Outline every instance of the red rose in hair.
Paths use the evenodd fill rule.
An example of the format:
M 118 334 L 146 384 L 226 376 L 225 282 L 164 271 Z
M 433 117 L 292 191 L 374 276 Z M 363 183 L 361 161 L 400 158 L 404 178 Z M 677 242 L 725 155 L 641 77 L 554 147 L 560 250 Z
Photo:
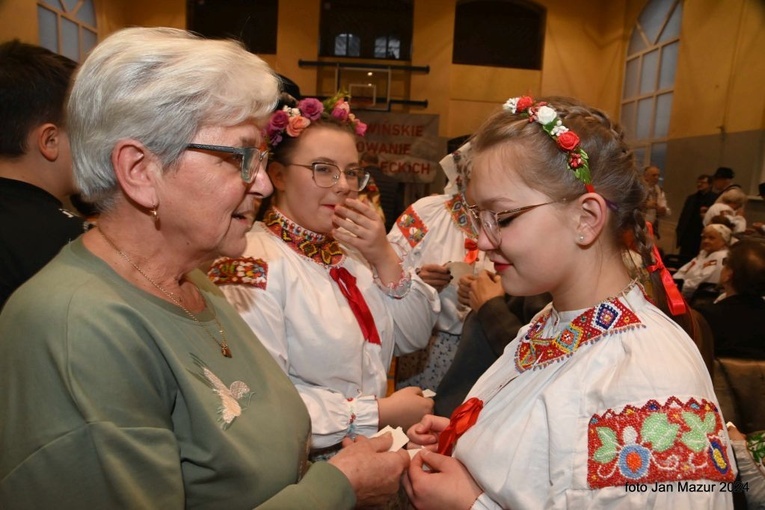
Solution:
M 560 134 L 557 138 L 557 143 L 560 148 L 566 151 L 572 151 L 579 145 L 580 141 L 579 137 L 575 133 L 571 131 L 567 131 Z
M 520 113 L 524 111 L 532 105 L 534 101 L 531 97 L 527 96 L 523 96 L 518 99 L 516 106 L 516 112 Z

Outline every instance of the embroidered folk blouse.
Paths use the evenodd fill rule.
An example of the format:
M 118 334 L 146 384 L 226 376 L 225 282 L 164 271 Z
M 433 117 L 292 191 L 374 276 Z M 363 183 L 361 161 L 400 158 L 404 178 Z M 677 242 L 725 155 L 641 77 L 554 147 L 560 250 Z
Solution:
M 723 249 L 711 253 L 701 250 L 697 256 L 674 273 L 673 278 L 679 280 L 683 280 L 682 293 L 686 298 L 690 298 L 702 283 L 719 283 L 723 260 L 728 256 L 728 249 Z
M 502 357 L 480 378 L 469 394 L 486 402 L 476 422 L 458 441 L 453 455 L 463 463 L 485 492 L 472 508 L 554 509 L 571 508 L 668 508 L 721 509 L 732 508 L 732 499 L 722 485 L 735 478 L 735 462 L 708 372 L 694 343 L 675 323 L 647 301 L 638 285 L 621 298 L 601 304 L 586 314 L 584 310 L 559 312 L 550 305 L 508 345 Z M 709 492 L 690 492 L 701 483 Z
M 378 430 L 378 411 L 376 397 L 385 397 L 387 390 L 387 372 L 394 354 L 411 352 L 425 346 L 440 308 L 437 293 L 413 274 L 409 292 L 401 299 L 392 298 L 376 285 L 369 265 L 360 254 L 322 235 L 300 227 L 273 208 L 263 223 L 257 223 L 247 237 L 247 247 L 241 258 L 217 260 L 209 274 L 296 386 L 311 415 L 314 449 L 334 446 L 349 434 L 371 435 Z M 344 268 L 356 278 L 356 284 L 374 318 L 380 341 L 379 345 L 365 340 L 361 327 L 338 284 L 330 275 L 331 268 Z

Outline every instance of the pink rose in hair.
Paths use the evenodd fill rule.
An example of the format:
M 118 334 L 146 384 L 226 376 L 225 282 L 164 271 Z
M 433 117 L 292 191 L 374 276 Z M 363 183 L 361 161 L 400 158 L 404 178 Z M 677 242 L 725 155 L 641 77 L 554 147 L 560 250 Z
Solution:
M 269 121 L 268 128 L 269 132 L 277 130 L 284 130 L 287 126 L 289 122 L 289 116 L 286 112 L 282 110 L 277 110 L 271 117 Z
M 308 118 L 301 116 L 295 116 L 289 118 L 288 125 L 286 129 L 287 134 L 292 137 L 296 137 L 300 135 L 305 128 L 309 126 L 311 122 Z
M 368 125 L 363 122 L 359 121 L 357 121 L 354 127 L 356 135 L 364 137 L 367 130 L 367 126 Z
M 571 131 L 567 131 L 560 134 L 557 138 L 557 143 L 560 148 L 566 151 L 572 151 L 579 145 L 580 141 L 579 137 L 575 133 Z
M 324 109 L 322 103 L 318 100 L 314 98 L 308 98 L 301 100 L 298 104 L 298 109 L 303 113 L 301 114 L 313 122 L 319 119 Z
M 531 97 L 527 96 L 521 96 L 518 100 L 516 106 L 516 112 L 519 113 L 524 111 L 532 105 L 534 101 Z
M 335 105 L 331 113 L 331 116 L 341 121 L 347 120 L 350 113 L 350 107 L 347 102 L 341 99 Z

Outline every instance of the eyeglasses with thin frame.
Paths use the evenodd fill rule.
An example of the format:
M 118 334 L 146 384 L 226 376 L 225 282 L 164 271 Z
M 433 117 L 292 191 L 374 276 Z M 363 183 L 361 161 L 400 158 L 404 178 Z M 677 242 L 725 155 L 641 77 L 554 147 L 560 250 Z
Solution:
M 566 201 L 567 200 L 558 200 L 496 212 L 489 210 L 481 210 L 475 205 L 468 206 L 469 216 L 476 232 L 480 232 L 481 227 L 483 229 L 492 245 L 498 248 L 501 242 L 500 229 L 505 227 L 518 217 L 527 212 L 538 207 Z
M 362 191 L 369 181 L 370 177 L 369 172 L 360 166 L 353 166 L 342 170 L 336 164 L 325 162 L 314 162 L 310 164 L 287 163 L 287 165 L 296 166 L 312 170 L 313 179 L 317 186 L 324 188 L 330 188 L 339 182 L 341 173 L 344 177 L 350 189 L 354 191 Z
M 262 151 L 257 148 L 251 147 L 237 147 L 191 143 L 186 145 L 186 149 L 224 153 L 231 154 L 236 158 L 240 160 L 241 179 L 248 184 L 252 183 L 256 178 L 260 169 L 266 167 L 268 160 L 268 151 Z

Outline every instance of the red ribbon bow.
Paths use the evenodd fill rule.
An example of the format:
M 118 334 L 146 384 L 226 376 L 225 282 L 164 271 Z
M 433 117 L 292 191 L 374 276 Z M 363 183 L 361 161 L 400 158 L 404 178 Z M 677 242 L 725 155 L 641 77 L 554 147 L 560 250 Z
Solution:
M 680 315 L 687 312 L 687 305 L 675 283 L 671 275 L 665 266 L 659 252 L 654 236 L 652 224 L 649 222 L 645 222 L 650 236 L 653 241 L 652 246 L 652 254 L 656 262 L 646 269 L 651 273 L 659 271 L 662 284 L 666 294 L 668 307 L 672 315 Z
M 469 429 L 475 424 L 483 407 L 483 401 L 475 397 L 472 397 L 456 408 L 451 416 L 449 425 L 439 434 L 439 442 L 438 453 L 445 455 L 451 455 L 454 446 L 459 438 Z
M 330 269 L 330 275 L 337 283 L 342 293 L 348 301 L 352 311 L 361 329 L 365 340 L 373 344 L 381 345 L 381 341 L 379 335 L 373 316 L 363 296 L 356 285 L 356 279 L 348 270 L 343 267 L 334 267 Z
M 471 264 L 475 263 L 478 257 L 479 252 L 476 240 L 470 238 L 466 238 L 464 243 L 464 247 L 467 251 L 466 256 L 465 254 L 464 262 Z

